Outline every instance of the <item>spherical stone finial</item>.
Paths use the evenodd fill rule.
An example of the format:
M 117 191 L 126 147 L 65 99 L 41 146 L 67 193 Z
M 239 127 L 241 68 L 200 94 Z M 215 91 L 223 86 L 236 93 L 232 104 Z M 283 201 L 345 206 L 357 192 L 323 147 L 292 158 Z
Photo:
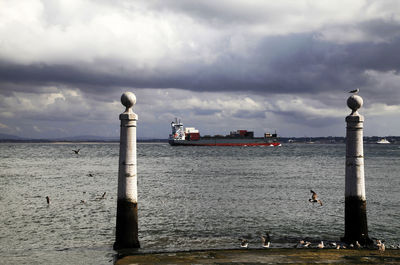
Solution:
M 347 101 L 347 105 L 351 110 L 352 108 L 353 113 L 357 111 L 363 105 L 363 101 L 362 97 L 361 97 L 357 95 L 353 95 L 349 97 Z
M 136 102 L 136 97 L 134 93 L 130 92 L 126 92 L 122 94 L 121 99 L 121 103 L 128 109 L 132 107 Z

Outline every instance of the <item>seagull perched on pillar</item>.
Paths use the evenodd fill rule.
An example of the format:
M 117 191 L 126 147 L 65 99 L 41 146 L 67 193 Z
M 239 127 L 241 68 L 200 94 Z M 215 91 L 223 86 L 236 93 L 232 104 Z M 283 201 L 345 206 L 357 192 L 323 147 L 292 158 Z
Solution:
M 316 203 L 314 202 L 318 202 L 321 206 L 323 205 L 321 200 L 318 199 L 318 195 L 312 190 L 309 191 L 312 193 L 312 197 L 313 198 L 309 199 L 309 202 Z
M 349 91 L 349 93 L 357 94 L 360 90 L 358 87 L 357 89 Z

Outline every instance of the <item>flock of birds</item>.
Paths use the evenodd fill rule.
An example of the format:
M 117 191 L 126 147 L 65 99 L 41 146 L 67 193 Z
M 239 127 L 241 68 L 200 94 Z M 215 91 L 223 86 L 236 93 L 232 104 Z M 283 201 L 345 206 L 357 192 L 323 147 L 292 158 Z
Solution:
M 105 199 L 106 193 L 105 191 L 102 196 L 97 198 L 96 200 L 100 200 Z M 50 197 L 48 196 L 46 196 L 47 205 L 50 205 Z M 84 200 L 80 200 L 80 203 L 84 204 L 87 202 Z M 86 193 L 85 191 L 84 193 Z
M 269 248 L 271 243 L 270 233 L 266 232 L 265 235 L 261 235 L 262 247 L 265 248 Z M 248 244 L 249 244 L 248 240 L 243 238 L 241 238 L 239 239 L 241 243 L 240 243 L 241 248 L 248 248 Z
M 353 244 L 346 244 L 342 242 L 336 243 L 338 242 L 331 242 L 325 245 L 323 240 L 318 243 L 312 243 L 309 241 L 304 240 L 300 240 L 297 244 L 292 247 L 297 248 L 316 248 L 321 249 L 325 248 L 338 249 L 336 250 L 343 249 L 360 249 L 364 247 L 357 241 Z M 264 248 L 269 248 L 271 245 L 271 238 L 269 233 L 267 231 L 266 235 L 261 235 L 261 246 Z M 385 245 L 382 240 L 376 239 L 373 245 L 381 252 L 385 252 Z M 242 238 L 240 238 L 240 248 L 249 248 L 249 240 Z M 393 245 L 389 246 L 393 249 L 400 249 L 400 243 L 396 246 Z
M 101 197 L 100 197 L 95 200 L 100 200 L 105 199 L 106 193 L 107 192 L 104 192 Z M 75 154 L 79 155 L 79 153 L 81 149 L 74 149 L 72 150 Z M 50 197 L 48 196 L 46 196 L 46 201 L 49 206 L 50 204 Z M 90 173 L 86 176 L 90 177 L 94 177 L 95 176 L 91 173 Z M 80 203 L 84 204 L 87 202 L 84 200 L 80 200 Z M 84 193 L 86 193 L 85 191 Z
M 348 245 L 343 243 L 339 243 L 333 242 L 326 245 L 321 241 L 314 247 L 321 249 L 329 247 L 338 249 L 355 248 L 357 249 L 362 248 L 361 244 L 357 241 L 353 244 Z M 269 248 L 271 245 L 271 239 L 270 234 L 266 231 L 265 235 L 261 235 L 261 242 L 263 248 Z M 310 203 L 317 203 L 321 206 L 323 206 L 322 201 L 318 197 L 317 193 L 310 189 L 311 194 L 311 198 L 309 200 Z M 313 247 L 312 242 L 301 240 L 293 247 L 298 248 L 304 248 Z M 385 245 L 382 240 L 376 239 L 375 241 L 375 245 L 381 253 L 385 251 Z M 247 239 L 240 238 L 240 248 L 248 248 L 249 243 Z M 350 93 L 357 94 L 359 91 L 358 87 L 357 89 L 348 92 Z M 73 152 L 78 155 L 81 149 L 74 149 Z M 104 192 L 102 196 L 98 199 L 104 199 L 107 192 Z M 47 204 L 50 204 L 50 198 L 46 195 Z M 88 176 L 93 177 L 93 173 L 89 173 Z M 81 199 L 81 203 L 85 203 L 85 201 Z M 396 248 L 400 249 L 400 243 Z M 394 245 L 390 247 L 395 248 Z
M 349 244 L 333 242 L 326 244 L 322 241 L 316 244 L 312 244 L 310 241 L 300 240 L 293 248 L 317 248 L 321 249 L 325 248 L 346 249 L 346 248 L 355 249 L 359 249 L 363 247 L 357 240 L 354 244 Z M 264 234 L 266 235 L 261 235 L 261 242 L 263 248 L 269 248 L 271 245 L 271 238 L 268 232 Z M 321 206 L 323 205 L 322 201 L 318 197 L 317 193 L 310 189 L 311 194 L 311 198 L 309 200 L 310 203 L 317 203 Z M 383 240 L 375 239 L 374 246 L 381 252 L 385 252 L 385 245 Z M 249 244 L 248 240 L 244 238 L 240 238 L 240 248 L 248 248 Z M 392 245 L 389 247 L 394 248 L 400 249 L 400 244 L 396 246 Z M 358 92 L 358 90 L 355 90 L 351 93 Z

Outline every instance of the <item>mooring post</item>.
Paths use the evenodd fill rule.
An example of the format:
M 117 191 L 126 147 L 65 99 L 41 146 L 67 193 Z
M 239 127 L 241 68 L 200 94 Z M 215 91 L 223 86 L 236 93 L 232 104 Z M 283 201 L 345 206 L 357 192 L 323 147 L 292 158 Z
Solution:
M 117 217 L 116 218 L 116 240 L 114 244 L 114 249 L 116 250 L 128 248 L 139 248 L 140 246 L 138 238 L 138 217 L 137 194 L 137 186 L 136 141 L 136 124 L 138 117 L 132 110 L 133 105 L 136 103 L 136 98 L 134 94 L 130 92 L 125 92 L 121 97 L 121 102 L 126 108 L 124 112 L 118 117 L 121 121 L 120 136 L 119 166 L 118 181 Z
M 364 245 L 372 243 L 368 236 L 366 205 L 366 195 L 365 190 L 364 167 L 363 140 L 363 127 L 364 117 L 358 113 L 358 109 L 363 105 L 363 99 L 357 95 L 353 95 L 348 98 L 347 103 L 348 107 L 352 109 L 352 113 L 346 117 L 347 128 L 346 131 L 346 159 L 345 182 L 345 234 L 342 240 L 348 243 L 353 243 L 356 241 Z

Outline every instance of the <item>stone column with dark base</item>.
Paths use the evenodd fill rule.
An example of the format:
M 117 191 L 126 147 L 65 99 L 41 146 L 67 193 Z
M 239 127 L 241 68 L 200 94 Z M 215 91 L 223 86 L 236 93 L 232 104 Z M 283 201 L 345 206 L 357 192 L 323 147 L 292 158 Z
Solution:
M 356 241 L 364 245 L 372 243 L 368 236 L 368 232 L 366 206 L 365 181 L 364 176 L 364 165 L 363 142 L 363 127 L 364 117 L 358 113 L 358 109 L 363 105 L 363 99 L 357 95 L 353 95 L 348 98 L 347 103 L 348 107 L 352 109 L 352 113 L 346 117 L 347 128 L 346 133 L 346 160 L 345 183 L 345 234 L 342 240 L 347 243 L 353 243 Z
M 118 185 L 117 215 L 116 228 L 116 240 L 114 244 L 114 249 L 117 250 L 129 248 L 139 248 L 140 246 L 138 238 L 138 217 L 137 194 L 137 187 L 136 142 L 136 124 L 138 117 L 132 110 L 133 105 L 136 103 L 136 98 L 134 94 L 130 92 L 126 92 L 121 97 L 121 102 L 127 108 L 120 116 L 121 123 L 120 136 L 120 143 L 119 162 Z

